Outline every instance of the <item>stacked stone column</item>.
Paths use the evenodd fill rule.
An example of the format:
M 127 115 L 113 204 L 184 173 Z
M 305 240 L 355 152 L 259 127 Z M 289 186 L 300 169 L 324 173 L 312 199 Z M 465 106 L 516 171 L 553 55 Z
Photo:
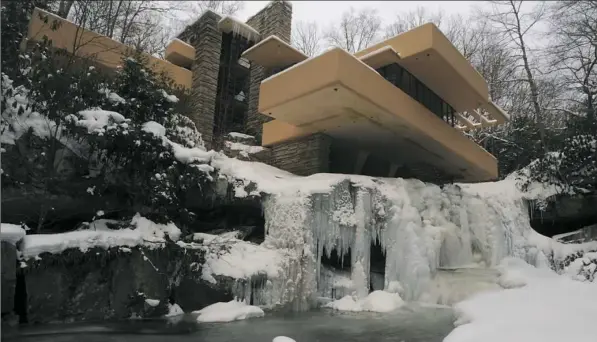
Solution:
M 289 44 L 291 35 L 292 7 L 287 1 L 272 1 L 269 5 L 248 20 L 247 24 L 259 31 L 262 39 L 265 39 L 271 35 L 274 35 Z M 263 124 L 273 119 L 258 112 L 259 92 L 261 81 L 271 75 L 271 71 L 261 66 L 252 63 L 250 71 L 250 79 L 249 102 L 247 117 L 246 129 L 247 133 L 256 136 L 259 144 L 261 142 L 262 128 Z
M 207 148 L 211 148 L 213 137 L 214 116 L 216 109 L 216 97 L 217 93 L 222 35 L 217 26 L 221 18 L 219 15 L 211 11 L 207 11 L 192 25 L 188 27 L 177 37 L 195 47 L 195 60 L 192 66 L 193 79 L 192 83 L 190 103 L 192 108 L 190 117 L 196 125 L 198 130 L 201 134 Z

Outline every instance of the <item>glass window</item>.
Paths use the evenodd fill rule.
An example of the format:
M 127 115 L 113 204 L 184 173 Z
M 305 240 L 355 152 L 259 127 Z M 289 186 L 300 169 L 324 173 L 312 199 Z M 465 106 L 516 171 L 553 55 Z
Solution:
M 430 111 L 449 124 L 453 126 L 455 125 L 454 109 L 424 84 L 397 63 L 394 63 L 384 67 L 377 69 L 380 75 L 424 106 Z

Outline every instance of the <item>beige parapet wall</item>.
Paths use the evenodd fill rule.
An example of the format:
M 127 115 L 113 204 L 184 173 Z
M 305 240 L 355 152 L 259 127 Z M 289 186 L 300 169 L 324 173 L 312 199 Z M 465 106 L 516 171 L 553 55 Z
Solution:
M 497 162 L 495 158 L 474 142 L 463 135 L 373 70 L 358 58 L 336 47 L 317 57 L 309 59 L 262 82 L 260 89 L 259 111 L 277 120 L 264 125 L 262 145 L 269 145 L 318 132 L 324 133 L 341 141 L 351 142 L 398 163 L 423 162 L 435 166 L 462 181 L 482 181 L 497 178 Z
M 495 179 L 498 174 L 497 161 L 491 154 L 458 131 L 502 124 L 510 117 L 491 101 L 486 81 L 433 24 L 426 24 L 351 55 L 346 51 L 336 48 L 312 58 L 293 59 L 296 65 L 263 81 L 260 87 L 259 112 L 275 119 L 263 125 L 262 145 L 271 146 L 321 132 L 343 141 L 354 143 L 398 163 L 421 162 L 433 165 L 462 181 L 481 181 Z M 452 127 L 411 97 L 378 74 L 374 69 L 394 63 L 399 64 L 455 109 L 456 127 Z M 264 65 L 291 64 L 287 56 L 292 49 L 271 37 L 246 51 L 243 55 L 254 63 Z
M 128 46 L 107 37 L 85 29 L 65 19 L 43 10 L 35 8 L 29 24 L 27 37 L 29 41 L 40 41 L 45 35 L 52 41 L 53 47 L 63 49 L 82 58 L 91 58 L 103 65 L 113 69 L 122 64 L 122 58 L 132 53 L 133 49 Z M 192 71 L 152 56 L 146 55 L 153 70 L 159 73 L 164 72 L 178 85 L 188 89 L 192 84 Z M 189 45 L 176 44 L 173 48 L 169 46 L 171 55 L 176 48 L 185 49 L 180 55 L 189 56 Z M 55 20 L 60 23 L 56 30 L 51 30 Z M 42 18 L 48 17 L 47 22 Z

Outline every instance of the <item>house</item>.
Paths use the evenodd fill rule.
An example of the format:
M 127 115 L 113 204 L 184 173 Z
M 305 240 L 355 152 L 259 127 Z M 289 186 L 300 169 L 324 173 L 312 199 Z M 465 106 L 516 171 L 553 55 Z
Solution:
M 463 134 L 463 131 L 501 124 L 508 120 L 508 115 L 490 100 L 486 81 L 456 49 L 434 24 L 426 24 L 353 54 L 336 47 L 312 58 L 300 54 L 282 40 L 272 35 L 244 52 L 243 57 L 269 70 L 276 69 L 260 86 L 258 112 L 274 120 L 263 120 L 262 144 L 272 149 L 272 164 L 299 174 L 308 174 L 324 172 L 360 174 L 390 177 L 411 177 L 435 182 L 472 181 L 485 181 L 498 178 L 497 159 Z
M 245 22 L 209 11 L 183 30 L 167 47 L 164 60 L 150 56 L 150 63 L 158 70 L 166 72 L 190 92 L 189 113 L 208 146 L 219 146 L 220 140 L 232 131 L 254 135 L 262 146 L 269 148 L 269 164 L 300 175 L 319 173 L 343 173 L 387 177 L 416 178 L 437 183 L 487 181 L 498 177 L 497 159 L 466 136 L 465 131 L 502 124 L 508 120 L 508 115 L 490 100 L 486 81 L 433 24 L 426 24 L 353 54 L 337 47 L 311 58 L 290 46 L 292 6 L 288 1 L 273 1 Z M 58 30 L 47 33 L 58 47 L 69 49 L 77 38 L 77 32 L 89 42 L 82 48 L 68 50 L 76 54 L 91 55 L 108 67 L 115 67 L 130 48 L 61 19 L 64 23 Z M 34 14 L 30 26 L 30 40 L 43 31 L 43 23 Z

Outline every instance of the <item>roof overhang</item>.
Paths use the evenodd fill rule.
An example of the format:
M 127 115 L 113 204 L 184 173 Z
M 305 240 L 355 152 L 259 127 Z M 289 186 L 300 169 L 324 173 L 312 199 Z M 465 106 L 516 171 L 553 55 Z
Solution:
M 484 79 L 465 58 L 459 52 L 435 25 L 429 23 L 401 34 L 356 53 L 355 56 L 360 58 L 378 50 L 389 47 L 400 54 L 400 60 L 396 62 L 406 69 L 453 107 L 457 112 L 472 111 L 488 102 L 488 88 Z
M 304 54 L 280 39 L 276 35 L 271 35 L 245 51 L 242 56 L 252 62 L 267 68 L 271 68 L 288 66 L 306 60 L 308 57 Z
M 342 141 L 349 141 L 398 163 L 411 162 L 424 162 L 434 166 L 462 181 L 483 181 L 497 178 L 497 161 L 493 156 L 429 111 L 416 101 L 386 80 L 360 60 L 343 50 L 335 48 L 315 58 L 307 60 L 263 81 L 260 88 L 259 111 L 282 122 L 264 124 L 263 144 L 267 146 L 317 132 L 322 132 Z
M 193 62 L 195 58 L 195 49 L 190 45 L 178 39 L 174 39 L 166 48 L 165 53 L 165 60 L 166 60 L 178 66 L 186 68 L 191 68 Z
M 218 23 L 217 27 L 221 31 L 225 33 L 231 33 L 245 37 L 247 40 L 258 41 L 260 38 L 260 33 L 252 27 L 238 19 L 234 17 L 230 16 L 224 16 Z
M 371 68 L 376 69 L 392 64 L 397 63 L 401 60 L 400 54 L 390 46 L 385 46 L 360 57 L 359 58 L 360 60 L 371 67 Z
M 31 16 L 28 27 L 27 38 L 28 42 L 40 41 L 45 37 L 52 41 L 52 48 L 63 49 L 79 57 L 104 66 L 113 70 L 122 65 L 122 59 L 134 52 L 133 48 L 107 37 L 81 27 L 61 17 L 36 7 Z M 192 86 L 193 75 L 191 71 L 167 61 L 148 54 L 144 54 L 153 70 L 159 73 L 165 73 L 179 86 L 188 89 Z M 53 24 L 60 23 L 60 25 Z

